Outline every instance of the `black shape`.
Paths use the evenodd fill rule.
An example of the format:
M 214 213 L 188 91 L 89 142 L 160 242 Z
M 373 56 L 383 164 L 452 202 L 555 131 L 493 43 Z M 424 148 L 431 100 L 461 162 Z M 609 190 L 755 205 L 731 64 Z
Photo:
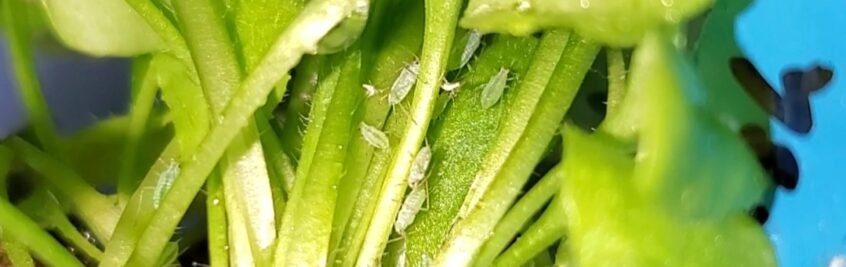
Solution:
M 752 216 L 758 223 L 762 225 L 766 223 L 770 215 L 770 214 L 767 208 L 763 206 L 757 206 L 750 212 L 750 216 Z
M 796 159 L 790 150 L 782 146 L 776 146 L 774 151 L 775 157 L 775 168 L 773 171 L 772 175 L 776 182 L 787 189 L 792 190 L 796 188 L 798 184 L 800 172 Z
M 745 88 L 747 92 L 760 106 L 764 111 L 771 115 L 775 115 L 778 106 L 781 101 L 780 97 L 770 85 L 763 77 L 757 69 L 748 59 L 741 57 L 734 57 L 729 60 L 729 66 L 733 75 L 740 85 Z
M 8 174 L 6 187 L 8 195 L 8 199 L 11 203 L 15 203 L 24 199 L 31 195 L 35 188 L 36 187 L 32 179 L 28 179 L 28 177 L 25 177 L 23 173 L 15 171 Z
M 819 90 L 826 86 L 832 79 L 833 73 L 830 69 L 818 65 L 807 69 L 791 69 L 782 74 L 782 81 L 784 88 L 784 92 L 783 99 L 776 115 L 788 127 L 796 132 L 804 134 L 810 132 L 813 125 L 812 111 L 810 105 L 810 94 Z
M 813 125 L 812 113 L 810 106 L 810 94 L 823 88 L 830 82 L 834 75 L 833 71 L 829 68 L 818 65 L 804 69 L 791 69 L 784 72 L 781 77 L 784 88 L 784 95 L 779 95 L 767 82 L 756 68 L 748 59 L 741 57 L 734 57 L 729 60 L 729 66 L 735 78 L 746 90 L 749 94 L 761 107 L 764 111 L 777 118 L 793 131 L 803 134 L 809 133 Z

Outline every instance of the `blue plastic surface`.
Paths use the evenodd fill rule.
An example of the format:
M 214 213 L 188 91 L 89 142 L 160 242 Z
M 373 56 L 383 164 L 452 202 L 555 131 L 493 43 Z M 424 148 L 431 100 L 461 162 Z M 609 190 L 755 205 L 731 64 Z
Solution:
M 771 84 L 780 86 L 780 75 L 783 70 L 792 67 L 806 67 L 816 63 L 822 63 L 834 69 L 834 78 L 827 87 L 811 96 L 812 113 L 814 126 L 808 135 L 797 135 L 776 120 L 772 121 L 774 142 L 790 147 L 799 162 L 800 180 L 794 192 L 779 191 L 769 220 L 765 227 L 776 248 L 780 266 L 792 267 L 811 266 L 838 266 L 838 256 L 841 260 L 846 253 L 846 150 L 846 79 L 841 75 L 846 75 L 846 20 L 846 1 L 838 0 L 758 0 L 738 21 L 738 39 L 745 53 L 758 67 Z

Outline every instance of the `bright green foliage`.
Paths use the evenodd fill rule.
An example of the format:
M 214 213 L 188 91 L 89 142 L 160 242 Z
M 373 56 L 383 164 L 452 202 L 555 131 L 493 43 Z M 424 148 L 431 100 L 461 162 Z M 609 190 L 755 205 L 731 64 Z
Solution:
M 0 193 L 1 246 L 18 266 L 33 266 L 32 258 L 51 265 L 72 266 L 80 263 L 56 237 L 101 266 L 164 266 L 206 241 L 212 266 L 407 266 L 518 266 L 529 264 L 544 266 L 775 266 L 774 254 L 761 228 L 746 214 L 771 187 L 756 157 L 737 132 L 748 123 L 765 127 L 767 118 L 731 76 L 728 58 L 741 56 L 733 38 L 733 18 L 749 1 L 719 1 L 690 55 L 681 47 L 684 22 L 708 9 L 714 0 L 385 0 L 41 0 L 38 6 L 19 0 L 0 0 L 12 64 L 32 127 L 0 144 L 0 175 L 13 168 L 15 182 L 26 181 L 35 189 L 13 201 Z M 32 42 L 46 13 L 60 39 L 71 48 L 94 56 L 134 56 L 130 116 L 110 118 L 69 137 L 57 135 L 36 78 Z M 596 71 L 598 53 L 606 50 L 608 97 L 605 120 L 591 135 L 570 126 L 570 120 L 582 122 L 588 105 L 597 114 L 604 107 L 591 105 L 591 94 L 605 90 L 584 78 Z M 413 220 L 396 214 L 408 199 L 409 186 L 427 200 Z M 412 61 L 418 66 L 408 75 L 400 97 L 390 98 L 392 85 Z M 433 151 L 429 164 L 414 164 L 422 146 Z M 117 185 L 118 194 L 106 196 L 94 188 Z M 205 227 L 196 227 L 196 212 L 205 209 Z M 81 233 L 92 232 L 102 246 L 94 246 Z M 0 176 L 0 192 L 6 194 L 6 176 Z M 71 224 L 70 212 L 88 229 Z M 635 46 L 633 62 L 628 63 L 629 46 Z
M 714 0 L 518 0 L 470 0 L 461 22 L 462 26 L 482 31 L 523 35 L 544 29 L 565 27 L 572 28 L 578 33 L 590 39 L 616 46 L 627 46 L 635 44 L 650 30 L 680 23 L 700 13 L 710 6 Z
M 776 266 L 773 252 L 764 233 L 746 212 L 762 195 L 768 184 L 753 154 L 728 127 L 716 121 L 704 105 L 708 92 L 699 85 L 688 66 L 666 39 L 653 33 L 640 46 L 633 62 L 631 86 L 641 91 L 640 107 L 644 107 L 638 154 L 634 159 L 615 142 L 596 136 L 588 136 L 577 129 L 567 128 L 564 134 L 566 146 L 565 170 L 567 174 L 561 194 L 569 225 L 568 241 L 576 263 L 583 266 Z M 648 105 L 660 101 L 662 105 Z
M 133 56 L 162 50 L 165 46 L 156 34 L 134 10 L 123 0 L 42 0 L 54 29 L 57 34 L 64 43 L 74 49 L 95 56 Z
M 634 184 L 658 203 L 663 203 L 667 209 L 687 217 L 702 218 L 720 218 L 751 207 L 759 201 L 769 184 L 754 153 L 736 133 L 715 119 L 713 113 L 705 106 L 709 98 L 719 99 L 718 91 L 708 91 L 701 86 L 690 67 L 670 44 L 656 35 L 652 35 L 641 43 L 633 62 L 630 86 L 638 89 L 642 95 L 639 105 L 643 110 L 642 128 L 639 141 L 637 162 Z M 649 103 L 663 103 L 658 105 Z
M 632 175 L 636 166 L 629 156 L 600 139 L 586 135 L 578 130 L 570 129 L 564 134 L 569 147 L 565 153 L 572 155 L 565 163 L 568 176 L 561 193 L 568 219 L 568 247 L 573 261 L 582 266 L 775 266 L 775 258 L 766 236 L 756 223 L 741 210 L 718 219 L 700 219 L 684 218 L 667 211 L 662 205 L 646 198 L 638 191 L 634 190 Z
M 733 76 L 729 67 L 729 62 L 732 57 L 742 57 L 743 55 L 737 44 L 735 29 L 735 19 L 753 0 L 718 0 L 704 24 L 699 38 L 692 56 L 696 71 L 706 89 L 715 93 L 709 94 L 708 105 L 719 120 L 735 131 L 748 124 L 753 124 L 765 129 L 769 127 L 768 116 L 746 92 L 748 92 L 738 82 L 737 78 Z

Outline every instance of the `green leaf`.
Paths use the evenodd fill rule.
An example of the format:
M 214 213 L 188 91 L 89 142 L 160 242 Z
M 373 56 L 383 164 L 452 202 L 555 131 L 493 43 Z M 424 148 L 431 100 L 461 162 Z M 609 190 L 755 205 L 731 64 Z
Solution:
M 639 47 L 633 59 L 631 86 L 641 88 L 643 96 L 638 104 L 643 110 L 642 128 L 634 182 L 645 196 L 653 197 L 657 203 L 663 203 L 668 210 L 676 210 L 685 217 L 701 218 L 719 218 L 745 210 L 759 201 L 769 184 L 755 154 L 748 147 L 738 134 L 716 120 L 706 105 L 709 95 L 716 92 L 705 90 L 697 80 L 692 69 L 671 44 L 658 34 L 651 34 Z
M 71 48 L 95 56 L 131 56 L 163 50 L 164 45 L 157 35 L 135 11 L 123 0 L 41 0 L 44 6 L 56 33 L 63 42 Z
M 743 53 L 737 43 L 735 27 L 737 17 L 753 0 L 718 0 L 713 9 L 708 15 L 692 56 L 695 69 L 703 84 L 709 92 L 707 101 L 709 109 L 716 114 L 716 118 L 736 132 L 748 124 L 756 125 L 765 129 L 769 128 L 768 114 L 754 101 L 732 73 L 729 67 L 731 57 L 742 57 Z
M 615 46 L 626 46 L 636 44 L 645 33 L 653 29 L 676 24 L 700 13 L 710 6 L 714 0 L 541 0 L 470 0 L 460 26 L 490 32 L 524 35 L 543 29 L 556 28 L 572 28 L 579 34 L 593 40 Z
M 185 155 L 194 150 L 205 136 L 212 123 L 210 115 L 211 111 L 207 103 L 200 85 L 194 80 L 182 61 L 168 54 L 159 54 L 152 60 L 153 68 L 159 75 L 159 84 L 162 89 L 162 98 L 171 110 L 175 131 L 175 137 Z
M 261 59 L 285 27 L 291 23 L 302 10 L 307 1 L 303 0 L 239 0 L 237 6 L 235 13 L 235 29 L 241 50 L 241 54 L 244 62 L 242 63 L 248 71 L 252 69 Z
M 664 209 L 661 203 L 655 203 L 634 190 L 632 175 L 637 167 L 627 153 L 579 130 L 568 128 L 565 132 L 566 154 L 570 156 L 564 161 L 567 175 L 560 194 L 569 225 L 567 242 L 572 263 L 583 266 L 776 266 L 773 251 L 765 234 L 755 221 L 741 211 L 716 220 L 690 220 L 676 216 Z

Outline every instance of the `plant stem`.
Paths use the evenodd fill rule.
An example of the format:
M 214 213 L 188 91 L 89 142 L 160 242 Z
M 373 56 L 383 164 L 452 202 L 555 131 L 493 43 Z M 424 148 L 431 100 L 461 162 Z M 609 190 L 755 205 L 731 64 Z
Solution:
M 155 210 L 152 200 L 155 186 L 160 177 L 160 173 L 166 169 L 169 162 L 178 160 L 180 147 L 175 138 L 162 152 L 158 159 L 150 168 L 138 188 L 129 200 L 122 213 L 111 240 L 106 245 L 103 258 L 99 266 L 124 266 L 128 258 L 131 256 L 139 237 L 149 223 Z
M 555 267 L 568 267 L 573 266 L 570 251 L 569 240 L 565 237 L 560 240 L 555 257 Z
M 67 251 L 65 247 L 60 244 L 34 222 L 5 199 L 0 199 L 0 228 L 7 229 L 3 234 L 9 236 L 25 245 L 35 256 L 50 266 L 83 266 L 76 258 Z
M 369 265 L 380 259 L 391 231 L 394 220 L 401 204 L 402 199 L 407 187 L 406 178 L 409 172 L 411 163 L 422 143 L 429 125 L 433 110 L 444 74 L 453 41 L 456 25 L 463 2 L 459 0 L 428 0 L 424 2 L 425 12 L 424 37 L 418 79 L 414 91 L 414 98 L 412 103 L 410 121 L 407 125 L 402 138 L 388 168 L 388 175 L 382 188 L 373 219 L 370 223 L 361 253 L 357 261 L 359 265 Z
M 556 66 L 560 65 L 561 56 L 567 45 L 570 38 L 570 33 L 565 31 L 554 31 L 545 33 L 535 53 L 533 61 L 526 76 L 518 89 L 521 93 L 515 100 L 508 112 L 513 115 L 504 122 L 496 141 L 494 145 L 488 153 L 481 169 L 476 176 L 477 178 L 473 183 L 467 195 L 459 213 L 459 217 L 463 218 L 475 207 L 486 192 L 498 173 L 505 169 L 504 164 L 523 136 L 527 132 L 529 123 L 554 73 Z
M 86 256 L 99 262 L 103 254 L 100 250 L 78 231 L 76 227 L 70 222 L 59 204 L 59 200 L 54 197 L 46 188 L 39 188 L 23 200 L 17 202 L 16 206 L 33 220 L 37 222 L 43 228 L 49 230 L 53 230 L 68 244 L 78 249 Z
M 473 69 L 454 82 L 460 82 L 461 88 L 455 93 L 445 93 L 440 96 L 452 98 L 449 109 L 440 116 L 438 129 L 430 130 L 429 137 L 435 140 L 431 144 L 433 159 L 427 180 L 429 209 L 418 213 L 412 225 L 407 229 L 406 256 L 409 265 L 416 266 L 422 264 L 425 257 L 430 259 L 436 255 L 454 222 L 465 197 L 475 178 L 476 172 L 480 169 L 485 156 L 495 141 L 501 125 L 513 100 L 521 93 L 519 84 L 525 80 L 518 78 L 511 82 L 502 99 L 498 104 L 486 109 L 481 107 L 481 93 L 485 84 L 504 67 L 515 76 L 524 78 L 531 61 L 531 57 L 522 57 L 526 54 L 532 54 L 538 43 L 537 37 L 524 37 L 498 36 L 490 39 L 485 48 L 473 63 Z
M 616 113 L 626 94 L 626 88 L 627 72 L 625 64 L 624 57 L 622 50 L 618 48 L 606 48 L 606 54 L 608 70 L 607 76 L 608 82 L 607 112 L 607 113 L 612 114 Z
M 354 47 L 344 57 L 337 86 L 325 94 L 319 91 L 315 100 L 319 102 L 330 101 L 325 114 L 326 118 L 319 124 L 315 121 L 309 124 L 309 129 L 323 128 L 319 131 L 307 131 L 303 152 L 304 155 L 313 154 L 312 160 L 302 162 L 311 164 L 299 167 L 288 214 L 283 215 L 283 231 L 293 231 L 281 235 L 287 239 L 282 239 L 276 254 L 276 264 L 292 265 L 303 264 L 312 266 L 325 265 L 328 253 L 334 213 L 338 194 L 338 182 L 344 171 L 344 162 L 352 133 L 356 133 L 357 125 L 353 116 L 363 97 L 363 90 L 359 89 L 360 82 L 361 53 L 359 49 Z M 312 139 L 312 132 L 320 136 Z M 282 249 L 288 249 L 284 253 Z
M 391 106 L 387 103 L 389 89 L 407 63 L 413 61 L 415 56 L 408 51 L 418 51 L 422 41 L 423 19 L 422 1 L 409 6 L 401 12 L 386 14 L 403 3 L 399 1 L 388 1 L 383 3 L 376 2 L 369 27 L 363 34 L 361 41 L 363 49 L 362 62 L 362 81 L 378 89 L 375 94 L 366 98 L 360 108 L 360 122 L 384 130 L 389 136 L 389 143 L 398 143 L 399 139 L 385 127 Z M 345 189 L 339 191 L 337 205 L 335 210 L 332 235 L 330 243 L 330 262 L 334 262 L 337 256 L 343 255 L 339 250 L 340 245 L 347 232 L 347 227 L 353 223 L 350 218 L 361 211 L 356 208 L 357 200 L 363 194 L 362 190 L 378 191 L 374 187 L 382 184 L 374 182 L 370 174 L 371 166 L 376 154 L 391 151 L 375 149 L 356 131 L 351 141 L 350 148 L 345 161 L 346 171 L 338 186 Z M 380 31 L 385 24 L 386 19 L 383 15 L 391 19 L 397 19 L 398 27 L 385 31 Z M 377 48 L 373 39 L 381 40 L 382 38 L 394 40 Z M 375 33 L 380 33 L 381 37 L 374 37 Z M 394 133 L 401 132 L 398 128 Z M 350 88 L 360 90 L 364 88 Z
M 306 126 L 307 119 L 310 115 L 309 112 L 315 91 L 318 85 L 318 81 L 321 80 L 320 73 L 323 57 L 310 56 L 306 56 L 295 70 L 297 74 L 293 79 L 291 83 L 291 94 L 288 100 L 288 106 L 284 113 L 286 117 L 280 136 L 281 140 L 281 145 L 286 151 L 292 160 L 298 160 L 301 153 L 304 133 Z
M 3 251 L 13 266 L 18 267 L 35 267 L 35 264 L 29 252 L 25 245 L 15 240 L 7 234 L 2 234 L 4 235 L 0 235 L 0 251 Z
M 593 62 L 598 50 L 598 46 L 580 37 L 572 38 L 568 44 L 561 44 L 561 39 L 567 38 L 569 34 L 562 32 L 549 32 L 541 42 L 535 56 L 550 52 L 553 58 L 560 58 L 560 63 L 554 60 L 535 58 L 544 63 L 537 66 L 544 69 L 555 66 L 554 72 L 543 76 L 552 77 L 548 84 L 543 80 L 534 86 L 547 87 L 547 90 L 540 89 L 541 95 L 531 95 L 532 90 L 521 90 L 521 94 L 518 98 L 518 109 L 525 108 L 532 118 L 519 123 L 510 120 L 521 119 L 523 112 L 518 112 L 509 118 L 499 138 L 505 138 L 505 149 L 499 150 L 496 146 L 491 150 L 494 156 L 498 153 L 508 153 L 504 159 L 489 161 L 493 164 L 479 173 L 495 177 L 487 190 L 482 189 L 483 195 L 478 201 L 472 201 L 467 213 L 458 220 L 452 230 L 443 251 L 436 259 L 436 266 L 458 266 L 470 264 L 478 251 L 496 225 L 511 205 L 530 175 L 536 163 L 541 159 L 546 147 L 558 128 L 587 71 Z M 535 71 L 546 71 L 537 69 L 533 66 L 528 75 Z M 519 125 L 519 128 L 512 130 L 512 125 Z M 518 139 L 512 145 L 511 138 Z M 524 105 L 519 105 L 523 101 L 529 101 Z M 525 96 L 530 99 L 519 99 Z
M 213 172 L 208 179 L 206 184 L 207 196 L 206 200 L 207 216 L 207 236 L 209 251 L 210 266 L 230 266 L 228 249 L 229 243 L 227 232 L 228 225 L 222 181 L 219 172 Z
M 554 199 L 541 217 L 525 232 L 504 252 L 495 260 L 494 266 L 519 266 L 529 261 L 536 255 L 550 246 L 564 235 L 566 230 L 566 215 L 560 200 Z M 560 186 L 554 187 L 560 190 Z M 560 168 L 564 169 L 562 164 Z
M 254 262 L 243 262 L 249 265 L 269 265 L 271 248 L 276 237 L 276 228 L 274 207 L 264 155 L 258 135 L 258 131 L 255 122 L 250 122 L 241 132 L 227 150 L 224 161 L 220 163 L 219 170 L 222 174 L 226 209 L 229 220 L 229 227 L 245 228 L 246 237 L 235 236 L 236 230 L 230 233 L 230 247 L 235 251 L 252 251 Z M 218 123 L 221 114 L 237 89 L 241 78 L 240 67 L 232 44 L 229 39 L 227 31 L 211 1 L 207 0 L 176 0 L 174 6 L 185 34 L 204 92 L 215 118 L 212 123 Z M 243 222 L 245 225 L 235 225 L 234 222 Z
M 147 56 L 133 60 L 133 98 L 129 113 L 129 124 L 126 135 L 126 141 L 123 150 L 118 177 L 117 190 L 120 204 L 124 207 L 141 180 L 133 176 L 136 174 L 136 165 L 138 148 L 147 128 L 151 111 L 152 111 L 158 90 L 157 75 L 150 67 L 152 57 Z
M 353 211 L 350 215 L 345 228 L 346 232 L 339 243 L 337 251 L 340 255 L 337 255 L 333 263 L 342 266 L 352 266 L 355 264 L 362 247 L 364 239 L 367 233 L 369 223 L 373 218 L 379 194 L 379 189 L 383 184 L 387 171 L 388 164 L 392 155 L 398 147 L 390 150 L 379 150 L 375 152 L 371 160 L 368 164 L 368 169 L 363 181 L 360 191 L 353 207 Z M 391 143 L 395 143 L 399 141 L 403 133 L 402 131 L 408 122 L 408 113 L 402 112 L 391 113 L 385 124 L 384 129 Z M 398 105 L 399 108 L 407 108 L 410 99 L 407 99 Z
M 303 54 L 315 52 L 318 41 L 355 8 L 348 0 L 322 0 L 309 3 L 304 10 L 277 40 L 262 61 L 245 79 L 223 114 L 221 123 L 213 127 L 211 131 L 191 158 L 175 181 L 170 191 L 165 197 L 163 205 L 156 211 L 151 222 L 137 244 L 134 255 L 159 254 L 172 235 L 179 221 L 217 162 L 223 155 L 229 143 L 233 141 L 241 129 L 248 125 L 252 114 L 262 106 L 278 81 L 297 64 Z M 137 256 L 135 259 L 130 259 L 129 264 L 148 266 L 154 263 Z
M 0 251 L 4 252 L 6 256 L 12 264 L 13 266 L 24 267 L 34 267 L 34 262 L 29 252 L 25 246 L 19 242 L 15 240 L 11 236 L 0 231 Z M 12 151 L 8 148 L 6 146 L 0 145 L 0 199 L 8 199 L 8 189 L 7 191 L 8 173 L 10 170 L 13 158 Z
M 70 202 L 69 206 L 92 231 L 96 237 L 104 242 L 110 240 L 119 216 L 120 211 L 113 201 L 102 195 L 89 185 L 71 169 L 63 163 L 35 147 L 19 137 L 13 137 L 6 142 L 19 158 L 38 173 L 42 175 L 54 191 L 60 193 L 61 199 L 66 199 Z
M 496 226 L 491 237 L 485 243 L 482 247 L 479 255 L 476 259 L 474 264 L 477 266 L 491 266 L 496 258 L 509 244 L 517 234 L 533 217 L 555 194 L 560 191 L 560 184 L 565 175 L 564 172 L 563 164 L 559 164 L 548 173 L 535 185 L 512 207 L 508 211 Z

